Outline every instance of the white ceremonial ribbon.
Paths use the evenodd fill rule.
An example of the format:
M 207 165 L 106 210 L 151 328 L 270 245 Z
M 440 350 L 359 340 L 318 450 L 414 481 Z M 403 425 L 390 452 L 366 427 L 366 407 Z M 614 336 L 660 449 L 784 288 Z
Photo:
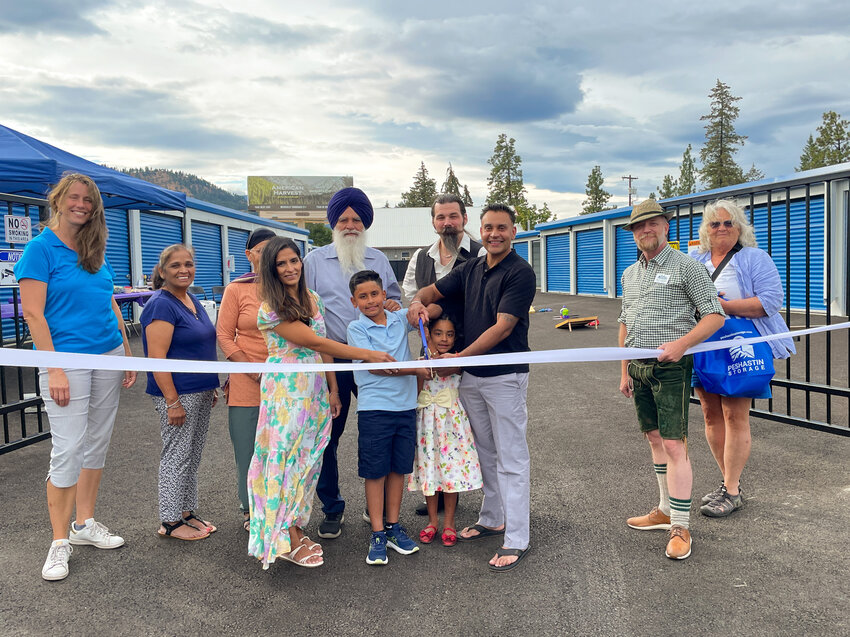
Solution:
M 492 366 L 525 364 L 614 361 L 655 358 L 662 353 L 661 349 L 606 347 L 577 348 L 481 355 L 477 356 L 384 363 L 241 363 L 225 361 L 203 361 L 83 354 L 4 348 L 0 348 L 0 365 L 6 366 L 75 369 L 130 370 L 145 372 L 208 373 L 224 374 L 233 373 L 257 374 L 266 372 L 279 373 L 397 369 Z M 850 321 L 771 335 L 725 341 L 704 342 L 687 350 L 686 354 L 731 348 L 743 345 L 770 341 L 850 328 Z
M 422 390 L 417 397 L 417 407 L 427 407 L 434 404 L 444 408 L 451 408 L 454 402 L 458 397 L 459 394 L 457 390 L 450 387 L 446 387 L 433 395 L 426 390 Z

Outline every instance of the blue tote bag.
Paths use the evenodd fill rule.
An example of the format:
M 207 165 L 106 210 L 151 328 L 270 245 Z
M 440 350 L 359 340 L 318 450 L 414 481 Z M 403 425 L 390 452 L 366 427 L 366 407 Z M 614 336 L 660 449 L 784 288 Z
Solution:
M 769 389 L 770 382 L 775 373 L 772 350 L 767 342 L 733 346 L 726 349 L 695 353 L 693 356 L 694 370 L 703 388 L 708 392 L 728 396 L 758 398 L 766 398 L 770 396 Z M 720 341 L 725 342 L 760 336 L 751 320 L 746 318 L 729 317 L 715 334 L 706 340 L 706 342 Z

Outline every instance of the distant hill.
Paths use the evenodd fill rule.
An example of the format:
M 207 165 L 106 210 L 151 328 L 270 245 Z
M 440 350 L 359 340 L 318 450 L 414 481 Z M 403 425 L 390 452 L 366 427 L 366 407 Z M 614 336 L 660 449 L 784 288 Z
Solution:
M 119 169 L 124 173 L 172 190 L 182 192 L 190 196 L 203 201 L 243 211 L 247 209 L 247 197 L 229 192 L 193 174 L 165 169 L 145 167 L 143 168 Z

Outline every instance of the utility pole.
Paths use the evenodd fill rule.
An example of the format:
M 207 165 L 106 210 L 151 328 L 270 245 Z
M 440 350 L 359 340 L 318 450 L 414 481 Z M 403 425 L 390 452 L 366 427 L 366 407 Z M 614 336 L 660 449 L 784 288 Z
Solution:
M 632 181 L 638 180 L 639 178 L 634 176 L 628 175 L 630 176 L 624 176 L 620 178 L 628 181 L 628 192 L 629 198 L 628 205 L 631 206 L 632 202 L 633 195 L 636 195 L 636 189 L 632 189 Z

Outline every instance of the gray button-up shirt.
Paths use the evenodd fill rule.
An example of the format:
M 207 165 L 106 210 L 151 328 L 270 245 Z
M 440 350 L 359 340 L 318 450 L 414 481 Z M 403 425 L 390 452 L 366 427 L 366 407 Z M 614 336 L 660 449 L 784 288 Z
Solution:
M 349 283 L 352 274 L 342 272 L 335 246 L 331 244 L 311 251 L 304 259 L 305 277 L 308 288 L 314 290 L 321 298 L 325 305 L 325 319 L 328 337 L 342 343 L 346 343 L 347 329 L 348 325 L 359 316 L 359 312 L 352 304 Z M 378 250 L 367 247 L 364 259 L 365 267 L 378 273 L 382 280 L 388 298 L 401 302 L 401 291 L 391 266 L 386 256 Z
M 622 276 L 623 301 L 619 322 L 625 324 L 627 331 L 625 347 L 656 348 L 662 344 L 683 337 L 696 325 L 698 318 L 714 313 L 725 316 L 717 296 L 717 291 L 704 265 L 667 245 L 657 256 L 647 261 L 642 253 L 637 262 L 626 269 Z

